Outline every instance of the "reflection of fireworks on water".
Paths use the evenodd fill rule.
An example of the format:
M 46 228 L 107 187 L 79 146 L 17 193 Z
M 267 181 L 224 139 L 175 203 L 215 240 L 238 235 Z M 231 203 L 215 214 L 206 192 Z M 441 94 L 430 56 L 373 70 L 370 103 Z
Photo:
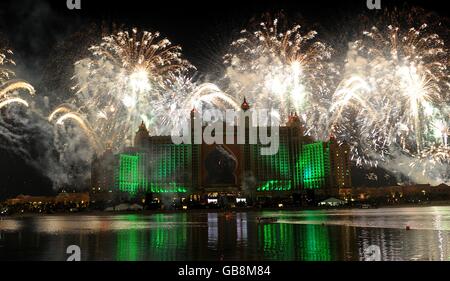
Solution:
M 449 76 L 447 68 L 448 56 L 443 40 L 436 34 L 430 32 L 425 24 L 418 28 L 411 28 L 405 31 L 397 27 L 390 26 L 383 32 L 374 27 L 370 32 L 365 32 L 365 38 L 354 43 L 349 54 L 349 60 L 346 70 L 348 74 L 335 92 L 331 109 L 332 115 L 332 125 L 335 133 L 342 139 L 353 145 L 354 156 L 360 164 L 376 163 L 386 160 L 393 151 L 398 149 L 412 156 L 417 155 L 430 146 L 442 141 L 442 135 L 437 138 L 433 132 L 437 122 L 447 123 L 448 111 L 444 105 L 446 100 L 449 86 Z
M 231 52 L 225 56 L 225 62 L 228 67 L 226 76 L 230 79 L 231 91 L 236 92 L 237 100 L 241 100 L 246 95 L 255 108 L 279 110 L 281 121 L 287 121 L 287 116 L 292 112 L 300 112 L 307 116 L 307 126 L 311 134 L 321 138 L 328 135 L 322 125 L 326 124 L 326 120 L 318 120 L 326 115 L 327 97 L 335 76 L 337 72 L 329 61 L 332 52 L 331 48 L 316 39 L 317 32 L 313 31 L 303 34 L 300 26 L 296 25 L 289 29 L 284 27 L 284 21 L 279 23 L 279 19 L 271 20 L 269 19 L 259 25 L 256 31 L 242 30 L 241 38 L 232 43 Z

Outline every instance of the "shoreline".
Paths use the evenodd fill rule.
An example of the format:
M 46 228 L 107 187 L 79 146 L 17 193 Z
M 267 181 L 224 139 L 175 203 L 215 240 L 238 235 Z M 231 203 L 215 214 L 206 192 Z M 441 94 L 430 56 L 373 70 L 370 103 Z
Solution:
M 244 212 L 248 213 L 259 212 L 265 212 L 286 211 L 290 212 L 315 211 L 351 210 L 366 210 L 387 209 L 410 208 L 439 207 L 448 206 L 450 207 L 450 201 L 436 201 L 425 204 L 411 204 L 383 205 L 371 208 L 343 207 L 339 207 L 335 208 L 331 207 L 327 208 L 320 207 L 290 208 L 245 208 L 223 209 L 202 209 L 180 210 L 155 210 L 133 211 L 102 211 L 90 210 L 78 212 L 58 212 L 51 214 L 29 213 L 0 216 L 0 218 L 9 218 L 32 217 L 40 216 L 44 217 L 49 216 L 100 216 L 123 215 L 152 215 L 159 214 L 206 213 L 237 213 Z

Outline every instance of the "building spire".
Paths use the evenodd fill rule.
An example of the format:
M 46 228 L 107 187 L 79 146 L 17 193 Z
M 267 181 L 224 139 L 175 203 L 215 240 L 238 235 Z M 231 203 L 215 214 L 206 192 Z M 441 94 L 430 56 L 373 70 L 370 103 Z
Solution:
M 143 131 L 147 132 L 148 131 L 144 122 L 143 120 L 141 124 L 139 127 L 139 131 Z
M 244 111 L 248 111 L 250 108 L 250 106 L 246 99 L 246 97 L 244 97 L 243 104 L 242 102 L 241 109 Z

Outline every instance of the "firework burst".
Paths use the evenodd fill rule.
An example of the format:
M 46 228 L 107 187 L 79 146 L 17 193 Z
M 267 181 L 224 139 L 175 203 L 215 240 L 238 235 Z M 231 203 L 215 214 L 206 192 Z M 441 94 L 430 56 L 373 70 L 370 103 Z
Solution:
M 143 76 L 148 76 L 147 79 L 160 82 L 170 74 L 181 74 L 193 67 L 188 61 L 181 58 L 181 47 L 172 45 L 170 41 L 166 38 L 160 39 L 160 32 L 139 31 L 135 27 L 131 32 L 125 31 L 117 32 L 119 33 L 104 38 L 102 44 L 91 47 L 91 50 L 94 56 L 110 61 L 114 65 L 119 66 L 125 71 L 127 75 L 132 76 L 138 80 L 145 79 Z
M 99 143 L 107 143 L 124 144 L 125 140 L 132 141 L 133 131 L 143 119 L 155 135 L 166 131 L 162 124 L 167 120 L 157 117 L 162 114 L 161 110 L 164 109 L 162 101 L 166 101 L 164 105 L 180 98 L 174 95 L 171 87 L 180 85 L 176 82 L 178 78 L 194 67 L 181 57 L 181 47 L 172 45 L 166 38 L 161 39 L 159 32 L 155 33 L 134 29 L 130 32 L 125 31 L 103 38 L 101 44 L 90 47 L 91 57 L 78 61 L 75 66 L 76 97 L 73 103 L 77 109 L 74 113 L 83 117 L 84 122 L 89 123 Z M 168 111 L 174 108 L 166 107 Z M 60 106 L 57 110 L 63 110 Z
M 449 112 L 447 106 L 450 76 L 447 68 L 448 62 L 448 52 L 442 39 L 437 34 L 430 31 L 428 25 L 424 24 L 417 28 L 413 27 L 406 29 L 390 25 L 382 30 L 375 27 L 364 33 L 364 38 L 352 44 L 346 68 L 346 75 L 333 96 L 330 123 L 334 131 L 339 137 L 352 145 L 354 157 L 358 163 L 376 165 L 384 161 L 398 161 L 392 157 L 399 151 L 413 162 L 418 159 L 423 162 L 430 157 L 422 157 L 424 152 L 429 156 L 434 150 L 429 148 L 436 145 L 446 146 L 446 138 L 443 128 L 447 128 Z
M 301 25 L 295 25 L 290 28 L 285 28 L 286 24 L 284 18 L 272 20 L 267 18 L 253 31 L 243 30 L 240 38 L 232 43 L 230 53 L 225 56 L 225 63 L 228 67 L 227 76 L 230 80 L 231 90 L 236 93 L 237 99 L 241 99 L 246 95 L 255 108 L 273 109 L 280 112 L 281 121 L 287 121 L 287 116 L 292 112 L 298 112 L 307 117 L 308 128 L 310 133 L 321 139 L 328 134 L 323 127 L 318 129 L 318 124 L 326 124 L 323 120 L 317 122 L 319 117 L 325 116 L 330 89 L 335 77 L 338 72 L 330 61 L 332 50 L 329 46 L 317 40 L 317 31 L 302 32 Z

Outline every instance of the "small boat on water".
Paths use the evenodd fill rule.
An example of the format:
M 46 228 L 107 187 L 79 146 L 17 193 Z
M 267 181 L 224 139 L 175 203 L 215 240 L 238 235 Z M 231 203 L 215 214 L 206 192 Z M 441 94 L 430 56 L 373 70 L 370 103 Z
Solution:
M 278 219 L 277 218 L 263 217 L 257 217 L 258 224 L 259 223 L 274 223 L 278 221 Z

